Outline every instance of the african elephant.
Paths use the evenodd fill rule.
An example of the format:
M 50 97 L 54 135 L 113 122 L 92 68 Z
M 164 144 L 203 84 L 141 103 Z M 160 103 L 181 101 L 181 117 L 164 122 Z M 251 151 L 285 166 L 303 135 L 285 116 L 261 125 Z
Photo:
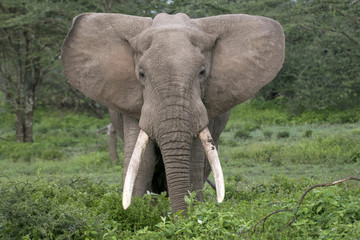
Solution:
M 89 97 L 112 109 L 117 120 L 117 129 L 122 134 L 125 144 L 123 204 L 125 209 L 129 206 L 133 195 L 141 196 L 148 190 L 155 192 L 167 190 L 173 212 L 187 209 L 184 197 L 190 191 L 197 191 L 199 201 L 203 198 L 201 190 L 212 169 L 214 175 L 218 202 L 223 200 L 225 192 L 223 175 L 216 148 L 219 137 L 227 122 L 231 108 L 251 97 L 274 78 L 280 69 L 284 60 L 284 33 L 279 23 L 268 18 L 248 15 L 224 15 L 195 19 L 191 19 L 185 14 L 168 15 L 164 13 L 156 15 L 155 19 L 118 14 L 87 13 L 75 17 L 72 27 L 63 44 L 61 59 L 68 82 Z

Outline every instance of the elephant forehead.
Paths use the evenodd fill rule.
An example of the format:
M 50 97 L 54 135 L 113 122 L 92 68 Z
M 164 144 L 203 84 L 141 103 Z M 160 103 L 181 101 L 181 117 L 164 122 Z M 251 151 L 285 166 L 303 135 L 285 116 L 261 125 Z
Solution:
M 158 44 L 165 46 L 167 45 L 171 45 L 178 48 L 182 45 L 186 45 L 190 44 L 200 49 L 200 51 L 211 48 L 215 44 L 216 36 L 208 34 L 200 30 L 194 26 L 186 26 L 179 24 L 169 24 L 165 25 L 153 26 L 144 31 L 133 39 L 131 40 L 131 44 L 133 48 L 142 52 L 143 52 L 150 48 L 150 46 Z
M 162 25 L 174 25 L 174 24 L 178 25 L 189 26 L 191 25 L 189 16 L 188 16 L 185 14 L 181 13 L 174 15 L 170 15 L 166 13 L 163 13 L 159 14 L 154 18 L 152 26 L 155 27 Z

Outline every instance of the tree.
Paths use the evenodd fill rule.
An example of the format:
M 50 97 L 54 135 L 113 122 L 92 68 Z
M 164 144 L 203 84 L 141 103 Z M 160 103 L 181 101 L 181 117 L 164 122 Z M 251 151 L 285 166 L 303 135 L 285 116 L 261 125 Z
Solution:
M 169 13 L 175 14 L 180 12 L 185 13 L 191 17 L 192 18 L 198 18 L 217 15 L 223 14 L 227 14 L 231 13 L 230 9 L 230 5 L 228 0 L 199 0 L 195 1 L 189 0 L 173 0 L 169 6 L 169 7 L 167 11 Z
M 73 1 L 73 2 L 50 0 L 39 0 L 35 1 L 19 0 L 15 1 L 9 0 L 3 0 L 0 5 L 0 88 L 3 92 L 8 102 L 14 110 L 16 118 L 16 140 L 19 142 L 33 142 L 33 119 L 34 111 L 36 106 L 39 89 L 44 79 L 54 78 L 54 75 L 60 76 L 61 72 L 61 68 L 59 59 L 62 42 L 66 35 L 71 24 L 72 18 L 80 12 L 87 11 L 87 7 L 95 9 L 93 10 L 104 9 L 106 1 Z M 56 78 L 64 81 L 64 77 L 55 77 Z
M 54 11 L 48 7 L 48 1 L 43 1 L 29 2 L 25 0 L 17 1 L 13 1 L 5 0 L 0 3 L 0 9 L 1 13 L 0 18 L 0 52 L 1 56 L 0 61 L 0 77 L 1 89 L 5 94 L 7 102 L 14 108 L 16 117 L 16 140 L 20 142 L 33 142 L 33 137 L 32 128 L 34 111 L 36 104 L 38 89 L 46 74 L 50 71 L 60 54 L 59 49 L 60 45 L 56 40 L 59 34 L 63 32 L 58 29 L 62 27 L 63 22 L 61 16 L 54 18 Z
M 350 108 L 360 103 L 360 64 L 360 20 L 359 16 L 360 8 L 360 1 L 348 0 L 291 0 L 287 1 L 281 0 L 274 0 L 252 1 L 239 0 L 231 4 L 232 13 L 243 13 L 267 16 L 280 22 L 284 29 L 286 37 L 286 58 L 282 69 L 276 78 L 257 95 L 267 99 L 272 99 L 279 96 L 285 97 L 291 110 L 296 113 L 308 110 L 314 110 L 334 108 Z
M 360 100 L 360 20 L 359 16 L 360 8 L 360 1 L 328 0 L 315 0 L 313 1 L 298 1 L 296 5 L 292 10 L 291 24 L 285 24 L 287 35 L 287 63 L 291 64 L 291 68 L 285 68 L 283 72 L 292 77 L 294 81 L 288 82 L 287 89 L 294 89 L 286 93 L 288 97 L 292 100 L 292 104 L 299 111 L 310 109 L 348 108 L 358 104 Z

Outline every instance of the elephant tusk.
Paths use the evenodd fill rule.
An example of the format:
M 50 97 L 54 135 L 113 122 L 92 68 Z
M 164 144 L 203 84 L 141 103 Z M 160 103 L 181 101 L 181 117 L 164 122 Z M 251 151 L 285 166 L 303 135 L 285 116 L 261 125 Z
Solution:
M 216 186 L 217 200 L 220 204 L 223 200 L 225 195 L 225 187 L 223 174 L 218 154 L 215 145 L 208 128 L 207 127 L 199 133 L 199 137 L 201 141 L 205 151 L 207 157 L 214 175 L 215 182 Z
M 132 193 L 136 177 L 138 172 L 139 166 L 146 148 L 146 146 L 149 140 L 149 136 L 142 130 L 140 130 L 134 150 L 130 160 L 125 179 L 124 183 L 123 196 L 122 202 L 124 210 L 125 209 L 126 209 L 130 206 L 131 202 Z

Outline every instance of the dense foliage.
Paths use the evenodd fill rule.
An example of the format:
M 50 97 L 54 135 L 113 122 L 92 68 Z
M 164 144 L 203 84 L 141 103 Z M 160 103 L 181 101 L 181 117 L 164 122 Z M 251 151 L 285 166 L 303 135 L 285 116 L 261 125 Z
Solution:
M 351 183 L 326 189 L 313 190 L 306 198 L 297 215 L 297 220 L 291 227 L 283 228 L 292 217 L 292 213 L 284 213 L 272 216 L 264 226 L 264 230 L 260 225 L 255 234 L 250 228 L 260 219 L 273 211 L 288 208 L 295 208 L 298 200 L 304 190 L 314 182 L 307 180 L 296 181 L 283 177 L 275 177 L 266 183 L 246 184 L 242 181 L 227 181 L 227 199 L 222 205 L 216 204 L 213 193 L 209 190 L 205 191 L 207 203 L 200 203 L 192 199 L 186 199 L 190 207 L 187 218 L 169 215 L 169 206 L 168 201 L 164 195 L 153 197 L 149 195 L 141 199 L 135 199 L 130 208 L 125 211 L 121 205 L 121 191 L 115 186 L 95 183 L 83 178 L 52 179 L 38 177 L 34 181 L 1 179 L 0 199 L 2 204 L 0 206 L 0 238 L 5 239 L 138 239 L 236 239 L 242 238 L 251 239 L 292 239 L 296 238 L 327 239 L 358 239 L 360 235 L 360 206 L 359 201 L 360 189 L 355 187 Z M 156 197 L 157 205 L 151 203 Z
M 50 179 L 38 178 L 34 181 L 13 181 L 1 180 L 1 204 L 0 211 L 3 217 L 0 236 L 4 239 L 15 238 L 32 239 L 36 238 L 79 239 L 150 239 L 188 239 L 194 237 L 200 239 L 230 239 L 244 237 L 255 239 L 272 239 L 278 237 L 330 239 L 334 238 L 357 239 L 360 235 L 359 217 L 360 208 L 356 197 L 360 194 L 359 189 L 353 188 L 348 184 L 344 187 L 337 187 L 316 190 L 309 195 L 298 213 L 297 222 L 287 229 L 281 230 L 291 218 L 291 214 L 282 214 L 271 218 L 265 225 L 265 233 L 253 234 L 245 231 L 254 226 L 257 220 L 276 210 L 295 207 L 302 190 L 315 183 L 304 180 L 297 182 L 281 177 L 277 177 L 264 184 L 252 184 L 244 189 L 238 189 L 241 182 L 227 181 L 228 200 L 222 205 L 215 204 L 212 192 L 207 191 L 207 203 L 199 203 L 192 200 L 187 202 L 191 205 L 187 218 L 180 218 L 173 222 L 173 217 L 167 214 L 165 210 L 169 211 L 168 202 L 164 196 L 157 197 L 158 205 L 151 205 L 152 198 L 149 194 L 144 198 L 135 200 L 132 207 L 125 212 L 121 207 L 121 194 L 119 190 L 106 184 L 96 184 L 82 178 L 58 179 Z

